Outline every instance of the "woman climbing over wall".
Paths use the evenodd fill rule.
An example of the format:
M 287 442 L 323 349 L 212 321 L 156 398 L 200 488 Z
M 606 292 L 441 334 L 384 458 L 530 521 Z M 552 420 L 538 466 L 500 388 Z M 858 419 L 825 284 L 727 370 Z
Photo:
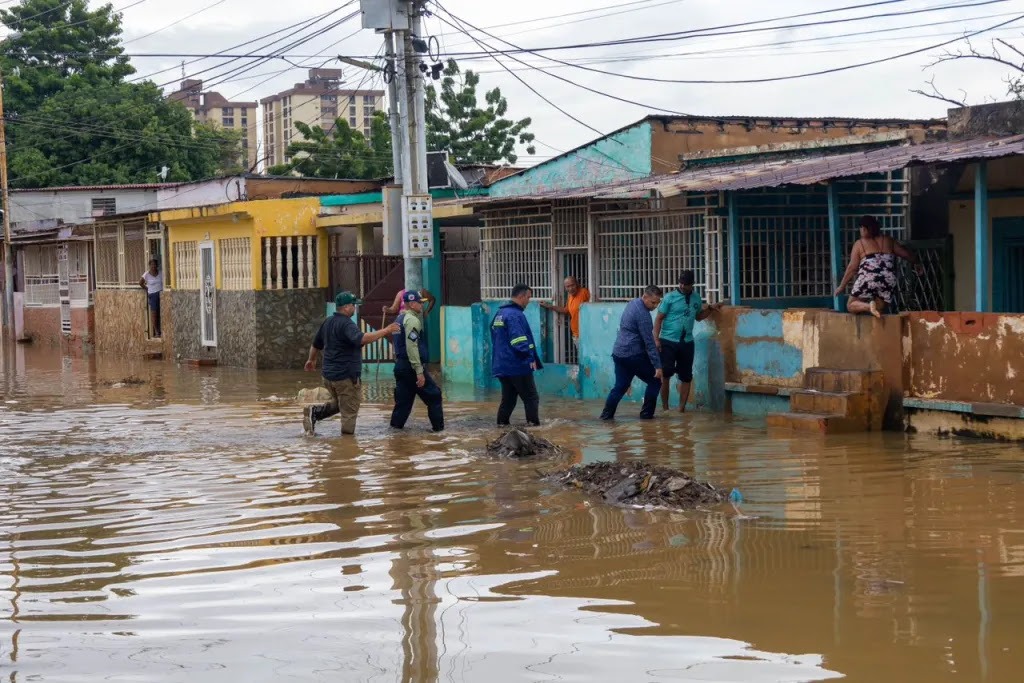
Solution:
M 860 235 L 851 252 L 850 261 L 843 278 L 835 293 L 836 297 L 842 295 L 850 281 L 856 276 L 847 308 L 849 312 L 857 314 L 869 312 L 879 319 L 892 303 L 897 284 L 895 257 L 899 257 L 912 263 L 920 275 L 923 269 L 916 256 L 891 237 L 882 234 L 878 220 L 872 216 L 866 215 L 860 219 Z

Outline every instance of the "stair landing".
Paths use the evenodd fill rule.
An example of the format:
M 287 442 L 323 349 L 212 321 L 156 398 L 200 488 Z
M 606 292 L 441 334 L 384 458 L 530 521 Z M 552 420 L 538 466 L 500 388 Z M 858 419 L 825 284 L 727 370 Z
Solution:
M 790 412 L 769 414 L 765 423 L 770 427 L 825 434 L 873 431 L 881 429 L 884 409 L 884 383 L 881 371 L 820 368 L 811 368 L 805 372 L 804 389 L 793 391 L 790 396 Z

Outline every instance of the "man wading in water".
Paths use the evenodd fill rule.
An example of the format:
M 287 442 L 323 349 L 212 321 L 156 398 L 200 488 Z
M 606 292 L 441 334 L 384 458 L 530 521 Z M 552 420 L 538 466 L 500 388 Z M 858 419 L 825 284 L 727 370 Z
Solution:
M 354 434 L 362 396 L 361 378 L 362 358 L 362 347 L 399 332 L 401 328 L 395 323 L 375 332 L 363 334 L 352 318 L 361 302 L 350 292 L 341 292 L 335 297 L 336 313 L 322 324 L 313 341 L 305 367 L 306 372 L 315 370 L 318 355 L 323 352 L 323 383 L 331 395 L 331 401 L 323 405 L 307 406 L 304 410 L 303 422 L 306 433 L 312 435 L 318 422 L 341 413 L 341 434 Z
M 694 289 L 695 274 L 691 269 L 681 273 L 677 290 L 668 293 L 659 307 L 654 326 L 654 337 L 662 360 L 663 378 L 661 389 L 662 409 L 669 410 L 669 386 L 671 377 L 677 374 L 679 379 L 678 388 L 680 396 L 679 412 L 685 412 L 693 376 L 693 365 L 695 350 L 693 331 L 695 322 L 706 319 L 713 311 L 721 309 L 721 304 L 706 305 L 699 294 Z

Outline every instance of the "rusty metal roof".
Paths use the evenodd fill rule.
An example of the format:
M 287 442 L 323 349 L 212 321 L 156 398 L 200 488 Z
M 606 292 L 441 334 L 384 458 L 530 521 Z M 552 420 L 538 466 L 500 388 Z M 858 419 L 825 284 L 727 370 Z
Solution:
M 811 185 L 831 180 L 893 171 L 912 166 L 950 163 L 1024 155 L 1024 135 L 1002 138 L 982 138 L 880 148 L 862 151 L 754 160 L 728 163 L 696 165 L 676 173 L 595 186 L 513 196 L 496 196 L 463 201 L 467 204 L 490 204 L 590 197 L 604 199 L 657 196 L 668 197 L 687 191 L 708 192 L 744 190 L 787 185 Z

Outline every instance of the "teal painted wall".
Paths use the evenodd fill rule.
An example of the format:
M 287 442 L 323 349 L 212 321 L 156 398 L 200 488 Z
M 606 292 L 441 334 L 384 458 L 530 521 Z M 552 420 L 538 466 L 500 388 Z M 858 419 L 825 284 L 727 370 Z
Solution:
M 598 140 L 580 149 L 493 184 L 490 188 L 490 197 L 503 197 L 590 186 L 646 177 L 652 174 L 652 129 L 650 123 L 645 122 Z
M 741 378 L 752 383 L 777 384 L 779 380 L 785 380 L 790 383 L 799 378 L 802 371 L 803 351 L 786 343 L 783 330 L 784 311 L 780 310 L 756 310 L 743 313 L 737 321 L 736 336 L 736 365 Z

